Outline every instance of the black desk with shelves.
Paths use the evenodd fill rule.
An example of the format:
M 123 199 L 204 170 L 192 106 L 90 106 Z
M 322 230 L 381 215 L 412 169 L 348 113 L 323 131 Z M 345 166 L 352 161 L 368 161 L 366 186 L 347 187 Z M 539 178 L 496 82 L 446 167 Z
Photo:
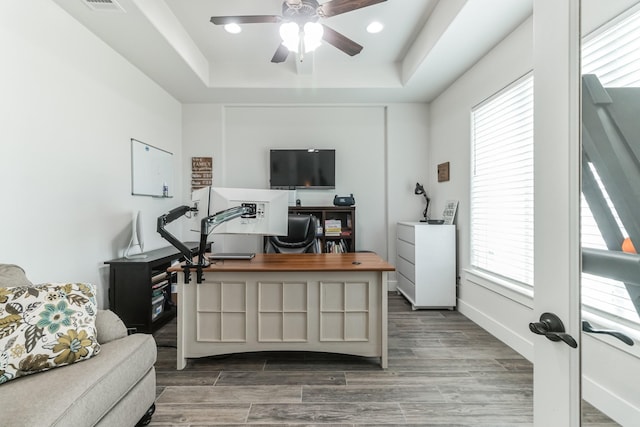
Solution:
M 171 284 L 176 282 L 176 274 L 167 273 L 167 269 L 174 263 L 185 260 L 182 254 L 172 246 L 145 252 L 148 257 L 135 259 L 120 258 L 104 262 L 109 265 L 109 309 L 115 312 L 123 321 L 128 328 L 135 328 L 136 332 L 150 333 L 154 332 L 176 316 L 176 308 L 174 303 L 171 299 Z M 198 247 L 198 242 L 187 242 L 187 246 L 196 256 Z

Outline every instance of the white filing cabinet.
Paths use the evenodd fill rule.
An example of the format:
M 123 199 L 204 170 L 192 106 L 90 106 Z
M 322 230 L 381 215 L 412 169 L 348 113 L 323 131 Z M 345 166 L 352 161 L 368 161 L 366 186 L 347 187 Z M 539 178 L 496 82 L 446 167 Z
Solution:
M 418 222 L 398 222 L 397 227 L 397 261 L 396 266 L 397 288 L 411 303 L 414 310 L 420 308 L 446 308 L 453 309 L 456 305 L 456 275 L 455 225 L 434 225 Z

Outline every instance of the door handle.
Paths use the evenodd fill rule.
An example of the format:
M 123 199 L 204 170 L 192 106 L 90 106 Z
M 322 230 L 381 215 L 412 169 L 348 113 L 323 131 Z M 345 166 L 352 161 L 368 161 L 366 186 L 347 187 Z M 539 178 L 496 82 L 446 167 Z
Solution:
M 622 341 L 626 344 L 630 346 L 634 345 L 633 339 L 626 335 L 618 331 L 610 330 L 594 329 L 590 323 L 586 321 L 582 321 L 582 331 L 590 333 L 601 334 L 605 334 L 610 335 Z
M 543 313 L 540 317 L 540 322 L 533 322 L 529 324 L 529 328 L 534 334 L 543 335 L 552 341 L 562 341 L 573 348 L 577 348 L 578 344 L 572 336 L 566 333 L 562 322 L 554 313 Z

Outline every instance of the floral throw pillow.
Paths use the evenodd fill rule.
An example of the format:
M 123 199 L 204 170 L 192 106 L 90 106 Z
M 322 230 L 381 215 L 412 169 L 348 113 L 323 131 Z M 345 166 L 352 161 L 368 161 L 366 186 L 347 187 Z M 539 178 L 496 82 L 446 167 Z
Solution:
M 0 287 L 0 385 L 12 379 L 66 365 L 90 358 L 99 352 L 100 346 L 96 338 L 95 318 L 97 312 L 95 288 L 92 284 L 72 283 L 52 283 L 31 286 L 9 287 Z

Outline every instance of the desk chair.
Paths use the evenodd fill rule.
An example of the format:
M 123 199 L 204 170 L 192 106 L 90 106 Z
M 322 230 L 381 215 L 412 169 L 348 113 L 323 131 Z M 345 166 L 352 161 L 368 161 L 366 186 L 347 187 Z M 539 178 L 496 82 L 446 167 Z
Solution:
M 316 230 L 317 226 L 315 217 L 311 215 L 303 215 L 289 214 L 288 219 L 288 236 L 268 236 L 265 247 L 265 253 L 319 253 L 319 245 L 316 238 Z

